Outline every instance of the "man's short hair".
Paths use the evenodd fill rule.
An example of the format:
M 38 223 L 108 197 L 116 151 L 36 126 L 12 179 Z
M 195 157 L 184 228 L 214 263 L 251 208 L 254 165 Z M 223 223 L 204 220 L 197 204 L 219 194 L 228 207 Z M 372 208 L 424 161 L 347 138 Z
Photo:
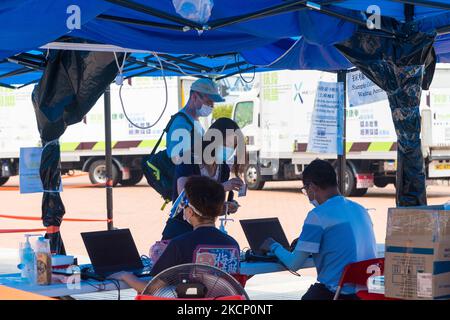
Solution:
M 225 192 L 222 184 L 208 177 L 200 176 L 192 176 L 186 181 L 185 188 L 186 195 L 191 205 L 193 206 L 203 215 L 202 218 L 214 218 L 222 214 L 225 197 Z
M 333 167 L 329 162 L 324 160 L 316 159 L 309 164 L 305 169 L 302 174 L 303 183 L 306 184 L 313 183 L 323 190 L 329 187 L 337 187 L 337 180 L 336 173 Z

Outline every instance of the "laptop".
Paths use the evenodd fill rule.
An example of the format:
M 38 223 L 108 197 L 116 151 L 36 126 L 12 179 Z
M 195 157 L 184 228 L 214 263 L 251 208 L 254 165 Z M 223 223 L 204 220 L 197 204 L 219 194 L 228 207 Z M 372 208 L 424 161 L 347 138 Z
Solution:
M 105 278 L 114 273 L 121 271 L 126 271 L 131 272 L 140 277 L 149 276 L 150 270 L 144 266 L 141 259 L 131 233 L 129 229 L 120 229 L 115 230 L 80 233 L 92 264 L 92 270 L 87 271 L 94 278 Z
M 263 218 L 261 219 L 252 219 L 240 220 L 240 222 L 253 254 L 262 256 L 265 255 L 260 249 L 260 247 L 267 238 L 272 238 L 279 243 L 285 248 L 289 250 L 290 246 L 283 229 L 278 218 Z

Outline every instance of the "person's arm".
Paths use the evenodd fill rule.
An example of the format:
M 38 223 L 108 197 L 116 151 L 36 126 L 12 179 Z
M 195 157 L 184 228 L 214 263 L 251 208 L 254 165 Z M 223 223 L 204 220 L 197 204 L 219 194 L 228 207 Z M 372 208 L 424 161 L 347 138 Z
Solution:
M 129 272 L 119 272 L 110 276 L 109 278 L 125 282 L 128 286 L 132 288 L 138 292 L 138 294 L 142 293 L 142 292 L 145 288 L 148 282 L 143 281 L 141 280 L 133 274 Z
M 293 271 L 296 271 L 300 269 L 308 258 L 310 253 L 303 251 L 297 250 L 297 248 L 292 252 L 285 249 L 278 243 L 272 244 L 271 250 L 284 265 L 289 269 Z
M 280 261 L 284 265 L 290 270 L 295 271 L 299 270 L 304 264 L 308 257 L 311 254 L 300 249 L 297 244 L 296 248 L 291 252 L 283 248 L 280 243 L 277 242 L 271 238 L 267 238 L 261 246 L 261 250 L 264 252 L 270 252 L 274 254 Z
M 281 262 L 287 266 L 291 270 L 297 270 L 302 267 L 302 266 L 311 253 L 319 253 L 321 245 L 322 238 L 324 231 L 319 216 L 313 211 L 309 212 L 303 226 L 302 231 L 296 245 L 295 249 L 291 252 L 284 249 L 281 245 L 270 238 L 265 241 L 262 246 L 262 249 L 273 252 Z

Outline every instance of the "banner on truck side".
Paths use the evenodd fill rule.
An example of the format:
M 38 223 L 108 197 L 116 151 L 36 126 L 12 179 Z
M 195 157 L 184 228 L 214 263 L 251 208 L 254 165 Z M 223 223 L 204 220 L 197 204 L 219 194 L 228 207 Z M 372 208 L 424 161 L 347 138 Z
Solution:
M 43 148 L 39 147 L 30 147 L 26 148 L 20 148 L 19 172 L 20 178 L 20 193 L 40 193 L 44 191 L 40 175 L 40 165 L 42 153 Z M 62 190 L 62 184 L 60 184 L 59 192 L 63 191 Z
M 385 92 L 369 79 L 360 71 L 356 71 L 347 73 L 347 82 L 348 104 L 350 108 L 356 106 L 365 105 L 384 100 L 387 100 L 387 96 Z
M 319 82 L 316 94 L 308 145 L 307 152 L 318 153 L 336 154 L 343 155 L 343 123 L 344 101 L 344 90 L 343 83 L 335 82 Z

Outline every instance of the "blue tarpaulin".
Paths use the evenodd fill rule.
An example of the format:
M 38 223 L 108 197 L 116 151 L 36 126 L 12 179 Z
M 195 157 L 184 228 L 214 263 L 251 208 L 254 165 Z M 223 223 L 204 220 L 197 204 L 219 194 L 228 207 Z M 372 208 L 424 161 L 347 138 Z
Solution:
M 25 84 L 38 81 L 43 70 L 45 75 L 36 92 L 42 98 L 34 104 L 38 116 L 55 111 L 56 120 L 40 118 L 51 134 L 55 128 L 53 122 L 63 129 L 71 123 L 64 118 L 73 113 L 79 120 L 89 111 L 91 102 L 81 103 L 79 99 L 88 96 L 96 97 L 104 90 L 105 82 L 94 92 L 80 90 L 85 84 L 76 79 L 101 79 L 110 81 L 117 70 L 110 57 L 101 56 L 108 66 L 108 76 L 102 77 L 101 64 L 96 68 L 96 54 L 84 53 L 50 54 L 54 59 L 47 60 L 47 50 L 33 54 L 29 52 L 52 42 L 102 44 L 137 50 L 159 52 L 167 75 L 188 73 L 197 75 L 241 73 L 251 71 L 263 71 L 268 68 L 291 69 L 345 70 L 356 64 L 367 76 L 383 86 L 385 79 L 389 85 L 385 85 L 393 111 L 404 116 L 396 125 L 400 148 L 397 181 L 404 184 L 397 192 L 397 205 L 425 204 L 426 198 L 424 179 L 423 160 L 420 154 L 420 116 L 417 112 L 421 91 L 431 81 L 436 61 L 450 63 L 450 0 L 318 0 L 314 2 L 303 0 L 215 1 L 210 18 L 201 23 L 183 18 L 176 10 L 171 0 L 3 0 L 0 4 L 0 19 L 2 26 L 0 33 L 0 85 Z M 135 52 L 125 64 L 126 76 L 161 75 L 156 57 Z M 46 100 L 56 83 L 54 79 L 64 79 L 67 88 L 75 80 L 78 86 L 66 96 Z M 53 166 L 43 171 L 46 176 L 60 176 L 57 165 L 59 157 L 54 157 Z M 50 218 L 49 226 L 58 225 L 53 216 L 61 218 L 64 213 L 63 206 L 55 215 L 43 213 L 43 220 Z M 372 21 L 377 30 L 367 28 L 367 21 Z M 61 241 L 60 246 L 52 244 L 56 251 L 64 251 Z M 56 139 L 65 130 L 61 130 L 51 139 Z M 59 232 L 53 242 L 60 241 Z M 58 146 L 51 154 L 60 152 Z M 373 51 L 371 43 L 377 46 Z
M 134 49 L 163 52 L 174 54 L 213 54 L 229 52 L 245 52 L 244 57 L 248 62 L 259 65 L 271 64 L 277 68 L 334 70 L 347 68 L 350 64 L 332 45 L 352 36 L 356 29 L 356 24 L 324 13 L 327 9 L 363 21 L 363 14 L 370 6 L 377 5 L 383 17 L 391 17 L 401 22 L 406 20 L 404 5 L 398 1 L 380 0 L 315 1 L 319 3 L 334 3 L 323 7 L 322 12 L 302 7 L 307 1 L 260 0 L 243 2 L 239 0 L 215 1 L 210 20 L 204 25 L 213 28 L 199 32 L 193 28 L 187 31 L 171 30 L 175 27 L 185 27 L 184 23 L 178 23 L 153 15 L 117 5 L 131 3 L 164 12 L 172 17 L 181 18 L 175 11 L 171 0 L 150 1 L 144 0 L 125 1 L 121 0 L 57 0 L 7 0 L 0 3 L 0 18 L 3 26 L 0 32 L 0 58 L 5 58 L 18 53 L 38 48 L 63 36 L 79 37 L 86 40 Z M 415 5 L 413 19 L 419 24 L 422 31 L 436 30 L 450 25 L 450 12 L 434 7 L 438 1 L 422 0 L 426 5 Z M 265 9 L 283 5 L 297 10 L 231 24 L 221 27 L 215 27 L 224 19 L 253 13 Z M 68 29 L 67 22 L 71 15 L 66 9 L 75 4 L 80 8 L 81 28 L 73 30 Z M 448 61 L 448 38 L 444 36 L 441 41 L 437 40 L 439 59 Z M 292 49 L 288 42 L 295 44 L 293 37 L 303 37 Z M 158 24 L 166 27 L 137 25 L 137 23 Z M 444 7 L 450 5 L 450 1 L 439 1 Z M 111 19 L 128 19 L 128 22 L 111 21 Z M 290 53 L 278 60 L 290 48 Z

